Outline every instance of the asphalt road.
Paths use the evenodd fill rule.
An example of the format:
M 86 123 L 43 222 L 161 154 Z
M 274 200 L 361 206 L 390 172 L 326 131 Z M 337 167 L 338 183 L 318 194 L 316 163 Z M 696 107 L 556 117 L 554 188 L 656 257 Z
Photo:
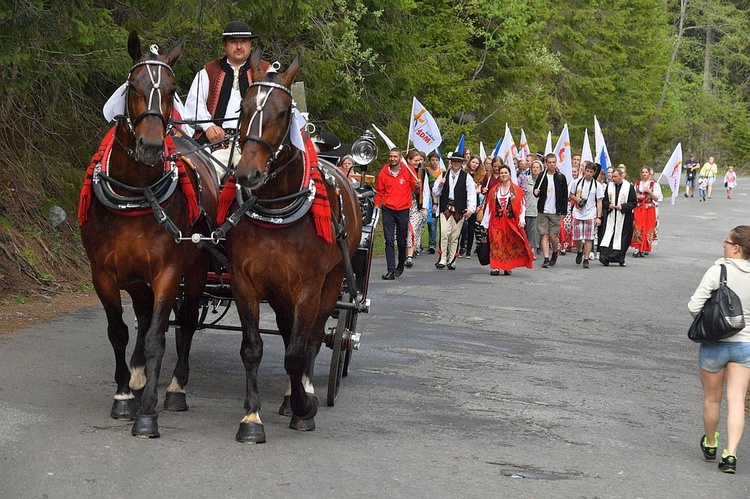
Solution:
M 161 439 L 144 440 L 131 437 L 129 423 L 110 419 L 114 363 L 101 306 L 84 308 L 16 333 L 0 336 L 0 498 L 145 497 L 715 497 L 750 497 L 750 438 L 742 438 L 737 476 L 724 475 L 700 454 L 702 400 L 696 365 L 697 347 L 685 338 L 690 319 L 685 305 L 706 268 L 722 254 L 722 241 L 731 227 L 748 221 L 750 182 L 743 179 L 730 202 L 718 188 L 712 201 L 679 198 L 676 205 L 662 204 L 658 246 L 648 258 L 628 259 L 628 268 L 593 266 L 587 271 L 574 264 L 574 255 L 562 256 L 555 268 L 516 269 L 511 276 L 493 277 L 474 260 L 460 260 L 456 271 L 435 271 L 433 256 L 422 256 L 397 282 L 383 282 L 384 260 L 374 261 L 370 292 L 372 312 L 358 318 L 362 341 L 335 408 L 322 405 L 316 417 L 317 430 L 304 433 L 289 429 L 287 419 L 274 413 L 285 389 L 281 340 L 269 334 L 259 376 L 268 443 L 261 445 L 239 444 L 233 439 L 243 413 L 244 381 L 237 332 L 209 330 L 196 335 L 188 394 L 189 412 L 159 412 Z M 331 352 L 324 348 L 317 360 L 315 384 L 324 401 Z M 171 332 L 159 391 L 163 393 L 175 359 Z

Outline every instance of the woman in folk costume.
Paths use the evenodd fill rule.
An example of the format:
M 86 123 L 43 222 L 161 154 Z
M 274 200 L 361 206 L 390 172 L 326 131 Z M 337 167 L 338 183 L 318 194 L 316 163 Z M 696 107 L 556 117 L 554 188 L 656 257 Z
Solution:
M 602 222 L 604 229 L 598 246 L 600 254 L 599 258 L 601 263 L 606 266 L 612 263 L 618 263 L 621 267 L 625 267 L 625 257 L 631 241 L 633 232 L 633 210 L 637 203 L 635 191 L 632 185 L 624 179 L 625 169 L 618 167 L 612 171 L 602 204 L 602 210 L 604 218 Z
M 642 257 L 647 255 L 651 252 L 657 224 L 657 204 L 663 200 L 660 185 L 651 178 L 651 172 L 649 167 L 645 166 L 641 168 L 641 179 L 635 183 L 635 189 L 637 200 L 637 205 L 633 212 L 633 234 L 631 245 L 634 248 L 633 257 Z
M 517 185 L 512 184 L 510 170 L 506 164 L 500 167 L 500 182 L 488 192 L 485 205 L 485 210 L 482 220 L 482 226 L 487 229 L 490 249 L 490 259 L 491 275 L 496 276 L 503 270 L 505 275 L 510 275 L 512 269 L 523 266 L 533 269 L 533 254 L 528 241 L 525 230 L 525 215 L 526 199 L 524 191 Z
M 407 235 L 407 257 L 405 263 L 405 267 L 410 268 L 413 266 L 413 258 L 415 250 L 420 251 L 422 229 L 427 215 L 426 208 L 421 205 L 422 190 L 420 187 L 420 193 L 412 193 L 412 204 L 409 211 L 409 231 Z M 416 150 L 411 150 L 406 154 L 407 169 L 414 177 L 417 185 L 422 186 L 422 182 L 423 168 L 422 170 L 423 159 L 422 154 Z

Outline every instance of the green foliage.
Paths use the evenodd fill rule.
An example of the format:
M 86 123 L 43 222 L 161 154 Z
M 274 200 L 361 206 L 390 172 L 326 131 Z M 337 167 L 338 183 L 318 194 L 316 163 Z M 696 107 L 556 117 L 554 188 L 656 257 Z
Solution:
M 585 128 L 593 139 L 593 115 L 600 119 L 612 158 L 619 163 L 661 165 L 678 142 L 703 157 L 713 153 L 722 165 L 731 161 L 739 167 L 750 162 L 750 114 L 748 110 L 750 73 L 749 4 L 727 0 L 689 0 L 680 34 L 680 0 L 522 0 L 294 0 L 282 3 L 263 0 L 146 0 L 45 2 L 38 0 L 16 0 L 0 3 L 0 154 L 6 163 L 22 165 L 29 180 L 38 183 L 46 199 L 56 198 L 69 213 L 74 211 L 83 169 L 107 126 L 101 119 L 101 106 L 126 75 L 131 63 L 125 43 L 129 32 L 137 29 L 145 46 L 156 43 L 164 53 L 185 39 L 186 51 L 175 69 L 183 96 L 202 63 L 222 54 L 219 35 L 229 20 L 243 19 L 262 37 L 256 41 L 266 59 L 286 66 L 298 52 L 304 63 L 298 79 L 306 82 L 308 109 L 318 127 L 350 141 L 374 122 L 402 147 L 406 142 L 412 97 L 416 96 L 438 121 L 445 141 L 444 150 L 452 149 L 462 133 L 474 150 L 481 139 L 489 150 L 502 135 L 507 121 L 517 141 L 523 127 L 533 150 L 543 149 L 548 129 L 557 134 L 567 122 L 575 150 L 581 145 Z

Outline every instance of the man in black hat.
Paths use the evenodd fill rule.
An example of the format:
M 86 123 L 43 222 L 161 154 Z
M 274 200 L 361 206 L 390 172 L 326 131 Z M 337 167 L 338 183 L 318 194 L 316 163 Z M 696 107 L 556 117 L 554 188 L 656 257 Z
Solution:
M 455 150 L 450 157 L 450 169 L 441 175 L 440 179 L 435 181 L 432 192 L 434 197 L 439 199 L 440 242 L 441 254 L 440 259 L 435 268 L 455 270 L 456 252 L 458 248 L 458 241 L 464 221 L 472 215 L 476 209 L 477 195 L 473 179 L 467 180 L 468 174 L 462 168 L 464 156 Z
M 239 125 L 237 120 L 242 97 L 252 82 L 252 76 L 248 60 L 251 53 L 253 39 L 258 38 L 243 21 L 233 21 L 228 24 L 222 34 L 222 40 L 225 56 L 208 62 L 195 76 L 186 100 L 186 120 L 197 120 L 195 138 L 202 143 L 215 143 L 236 132 Z M 226 142 L 212 147 L 214 156 L 226 167 L 230 161 L 236 161 L 240 157 L 230 158 L 231 146 Z M 219 181 L 225 175 L 225 168 L 215 164 Z M 269 62 L 261 61 L 261 69 L 265 71 L 269 66 Z
M 697 173 L 697 170 L 701 167 L 700 163 L 696 160 L 694 153 L 689 153 L 689 159 L 683 164 L 683 168 L 686 172 L 686 187 L 684 195 L 686 197 L 694 197 L 693 189 L 695 188 L 695 181 Z

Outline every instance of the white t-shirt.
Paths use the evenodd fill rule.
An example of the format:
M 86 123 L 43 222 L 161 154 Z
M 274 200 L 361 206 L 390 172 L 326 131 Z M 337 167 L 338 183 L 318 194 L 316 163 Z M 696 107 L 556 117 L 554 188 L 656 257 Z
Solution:
M 596 218 L 597 213 L 596 200 L 604 198 L 604 190 L 601 184 L 597 180 L 588 181 L 584 178 L 578 178 L 570 182 L 569 187 L 569 194 L 581 197 L 581 199 L 586 199 L 586 203 L 583 208 L 579 208 L 576 203 L 572 211 L 573 218 L 577 220 L 591 220 Z
M 554 179 L 554 174 L 547 174 L 547 196 L 545 202 L 544 209 L 544 213 L 549 214 L 553 214 L 557 213 L 556 202 L 555 188 Z

